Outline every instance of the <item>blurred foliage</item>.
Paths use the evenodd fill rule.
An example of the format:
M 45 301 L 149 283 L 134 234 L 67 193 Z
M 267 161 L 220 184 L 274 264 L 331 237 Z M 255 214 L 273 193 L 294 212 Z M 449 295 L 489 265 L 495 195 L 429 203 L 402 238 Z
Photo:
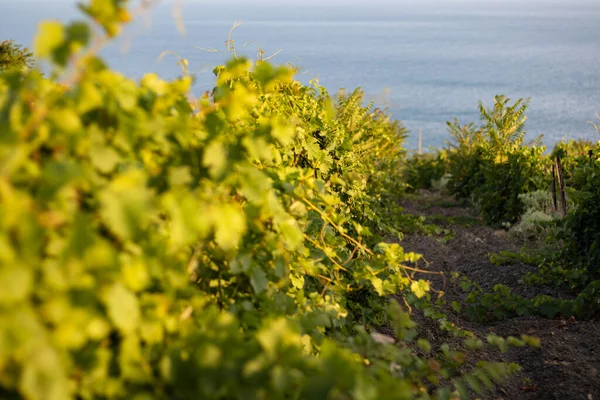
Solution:
M 12 40 L 4 40 L 0 42 L 0 72 L 15 70 L 19 70 L 28 69 L 32 67 L 34 63 L 33 58 L 33 54 L 27 49 L 17 44 Z
M 483 361 L 470 368 L 466 355 L 445 345 L 437 350 L 419 336 L 405 307 L 385 297 L 395 295 L 406 304 L 430 301 L 430 283 L 417 277 L 414 265 L 420 256 L 381 239 L 401 235 L 404 218 L 396 200 L 406 189 L 400 171 L 406 155 L 402 145 L 407 131 L 384 111 L 363 104 L 361 91 L 332 97 L 315 82 L 307 86 L 293 80 L 293 69 L 237 58 L 216 69 L 216 90 L 197 100 L 189 95 L 194 78 L 186 73 L 171 82 L 149 73 L 136 82 L 108 68 L 97 55 L 98 45 L 116 36 L 131 17 L 124 0 L 93 0 L 80 7 L 103 31 L 91 47 L 92 30 L 86 22 L 43 22 L 35 42 L 35 57 L 50 64 L 48 79 L 35 70 L 9 70 L 0 77 L 0 398 L 40 400 L 85 399 L 444 399 L 469 397 L 469 388 L 479 393 L 518 369 L 513 365 Z M 394 337 L 378 334 L 373 327 L 385 323 L 394 329 Z M 489 336 L 488 344 L 505 350 L 505 339 Z M 466 336 L 457 327 L 445 325 L 445 329 Z M 523 345 L 527 339 L 510 341 L 511 345 Z

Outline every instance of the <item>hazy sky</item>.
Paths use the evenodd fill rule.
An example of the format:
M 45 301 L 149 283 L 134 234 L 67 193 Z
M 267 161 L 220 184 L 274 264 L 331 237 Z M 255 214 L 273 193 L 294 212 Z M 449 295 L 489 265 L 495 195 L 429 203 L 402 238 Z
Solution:
M 184 4 L 194 3 L 198 4 L 233 5 L 243 5 L 247 7 L 254 5 L 267 5 L 275 7 L 288 8 L 292 6 L 308 7 L 312 6 L 361 7 L 391 6 L 397 9 L 404 7 L 408 9 L 424 9 L 432 7 L 432 11 L 439 9 L 469 8 L 474 9 L 514 9 L 537 10 L 546 8 L 550 9 L 554 6 L 563 6 L 568 3 L 574 9 L 582 7 L 600 9 L 600 0 L 160 0 L 162 4 L 177 2 Z
M 276 6 L 305 5 L 334 5 L 338 6 L 361 5 L 403 5 L 415 7 L 427 4 L 434 4 L 440 6 L 465 5 L 482 7 L 504 5 L 512 7 L 528 7 L 533 5 L 538 6 L 569 3 L 575 6 L 580 5 L 595 5 L 600 3 L 598 0 L 154 0 L 153 3 L 186 3 L 223 5 L 224 4 L 242 4 L 246 6 L 250 6 L 254 4 L 267 4 Z M 4 5 L 14 3 L 45 3 L 49 0 L 0 0 L 0 5 Z M 54 3 L 68 3 L 75 4 L 81 1 L 85 3 L 87 0 L 51 0 Z M 131 4 L 139 3 L 139 0 L 130 0 Z
M 165 2 L 200 3 L 207 4 L 242 4 L 246 5 L 259 4 L 286 5 L 296 4 L 301 5 L 313 4 L 318 5 L 337 5 L 341 6 L 356 5 L 379 5 L 383 4 L 390 5 L 404 5 L 417 6 L 427 4 L 433 4 L 446 6 L 453 5 L 466 5 L 482 7 L 504 5 L 509 5 L 512 7 L 518 7 L 535 5 L 539 6 L 544 5 L 563 4 L 567 3 L 575 5 L 580 4 L 586 4 L 591 5 L 599 2 L 596 0 L 284 0 L 220 0 L 216 1 L 212 0 L 161 0 Z
M 580 8 L 591 9 L 600 9 L 600 0 L 150 0 L 156 4 L 171 4 L 176 3 L 185 4 L 199 4 L 209 6 L 213 5 L 217 7 L 242 5 L 246 8 L 254 6 L 267 6 L 282 9 L 288 9 L 295 6 L 305 8 L 313 6 L 330 6 L 344 8 L 360 7 L 371 8 L 379 6 L 386 6 L 396 8 L 418 9 L 445 10 L 458 10 L 468 8 L 478 10 L 494 9 L 503 10 L 520 10 L 538 10 L 568 4 L 574 9 Z M 29 3 L 44 3 L 51 2 L 60 7 L 69 6 L 74 8 L 79 1 L 84 3 L 89 0 L 0 0 L 0 10 L 8 6 Z M 130 4 L 138 4 L 140 0 L 130 0 Z

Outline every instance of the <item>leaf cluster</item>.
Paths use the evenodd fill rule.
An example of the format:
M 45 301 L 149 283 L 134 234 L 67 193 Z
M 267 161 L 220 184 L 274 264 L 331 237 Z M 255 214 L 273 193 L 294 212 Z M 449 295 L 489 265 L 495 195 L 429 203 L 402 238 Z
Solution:
M 33 59 L 33 55 L 29 50 L 17 44 L 12 40 L 4 40 L 0 42 L 0 73 L 15 70 L 19 71 L 24 69 L 28 69 L 32 67 L 34 63 Z

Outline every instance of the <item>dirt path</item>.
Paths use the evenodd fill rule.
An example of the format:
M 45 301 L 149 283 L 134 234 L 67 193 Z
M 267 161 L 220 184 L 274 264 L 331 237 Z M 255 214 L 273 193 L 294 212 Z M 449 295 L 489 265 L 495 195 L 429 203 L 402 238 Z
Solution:
M 543 343 L 540 349 L 528 348 L 512 349 L 504 355 L 491 349 L 477 355 L 480 359 L 499 360 L 519 363 L 523 369 L 503 386 L 482 398 L 511 400 L 516 399 L 562 399 L 600 400 L 600 321 L 551 320 L 539 317 L 526 317 L 509 319 L 494 323 L 482 324 L 472 322 L 448 308 L 446 312 L 451 320 L 459 326 L 472 331 L 483 338 L 491 332 L 501 336 L 518 336 L 525 334 L 539 337 Z M 454 270 L 476 282 L 487 291 L 499 283 L 509 286 L 514 293 L 527 297 L 545 294 L 556 296 L 568 296 L 551 288 L 526 286 L 519 282 L 526 272 L 535 271 L 536 267 L 521 263 L 497 267 L 490 262 L 488 253 L 506 250 L 516 251 L 521 247 L 503 231 L 497 231 L 482 225 L 469 209 L 463 208 L 450 199 L 429 193 L 422 193 L 416 198 L 405 200 L 404 207 L 408 213 L 427 216 L 429 220 L 452 231 L 452 237 L 449 241 L 418 234 L 408 235 L 401 243 L 406 250 L 423 254 L 427 262 L 419 265 L 433 271 L 443 271 L 448 277 Z M 446 342 L 458 345 L 460 341 L 449 336 L 440 337 L 434 323 L 416 313 L 413 318 L 420 324 L 421 333 L 435 345 Z M 444 288 L 442 280 L 433 278 L 432 285 L 435 289 L 444 290 L 448 305 L 453 301 L 464 302 L 464 292 L 448 284 Z

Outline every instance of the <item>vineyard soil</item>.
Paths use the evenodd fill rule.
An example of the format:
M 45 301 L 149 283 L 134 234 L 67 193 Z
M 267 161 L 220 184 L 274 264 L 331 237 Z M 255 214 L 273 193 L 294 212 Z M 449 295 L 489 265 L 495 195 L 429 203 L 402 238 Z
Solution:
M 526 272 L 533 272 L 537 267 L 522 263 L 500 266 L 493 265 L 489 259 L 489 253 L 497 253 L 504 250 L 517 251 L 522 247 L 503 231 L 486 227 L 477 218 L 472 210 L 462 207 L 452 199 L 422 190 L 417 196 L 405 200 L 403 205 L 408 213 L 425 216 L 427 220 L 453 232 L 445 237 L 435 237 L 418 234 L 407 235 L 401 244 L 408 251 L 413 251 L 424 255 L 426 261 L 418 266 L 433 271 L 443 271 L 447 279 L 445 285 L 441 278 L 432 275 L 432 288 L 443 290 L 447 305 L 446 313 L 451 321 L 460 327 L 470 330 L 482 337 L 492 333 L 502 336 L 527 334 L 539 337 L 543 343 L 540 349 L 527 348 L 511 349 L 503 356 L 496 350 L 483 350 L 490 354 L 480 354 L 480 359 L 499 359 L 520 364 L 523 369 L 486 398 L 493 399 L 600 399 L 600 321 L 553 320 L 540 317 L 519 317 L 491 323 L 476 323 L 468 320 L 466 316 L 452 310 L 449 305 L 454 301 L 464 303 L 465 295 L 458 285 L 453 285 L 449 279 L 453 272 L 457 272 L 480 285 L 484 290 L 489 291 L 497 284 L 503 284 L 511 288 L 512 292 L 528 298 L 543 294 L 567 299 L 569 295 L 548 287 L 530 287 L 519 282 Z M 460 346 L 460 340 L 450 337 L 440 337 L 436 328 L 437 323 L 425 318 L 416 311 L 414 317 L 423 335 L 429 339 L 434 346 L 445 342 Z

